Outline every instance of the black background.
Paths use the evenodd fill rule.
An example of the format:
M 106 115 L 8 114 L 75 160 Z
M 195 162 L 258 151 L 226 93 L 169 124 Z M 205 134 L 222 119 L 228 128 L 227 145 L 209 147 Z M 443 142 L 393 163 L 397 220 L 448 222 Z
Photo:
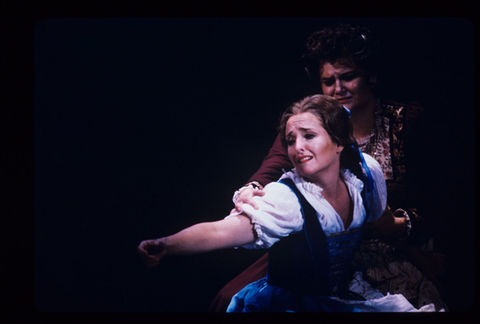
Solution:
M 403 102 L 416 101 L 426 107 L 428 122 L 422 134 L 427 140 L 423 187 L 424 203 L 430 207 L 430 222 L 437 231 L 439 243 L 449 255 L 450 267 L 445 298 L 452 310 L 470 310 L 474 301 L 474 90 L 473 23 L 467 19 L 456 18 L 175 18 L 42 18 L 32 27 L 34 60 L 33 89 L 33 125 L 34 179 L 33 185 L 34 306 L 42 312 L 113 312 L 117 311 L 180 312 L 205 311 L 217 293 L 228 281 L 262 255 L 264 251 L 228 250 L 193 256 L 170 257 L 153 270 L 144 269 L 135 250 L 140 241 L 171 234 L 195 223 L 223 218 L 233 206 L 231 195 L 256 171 L 275 138 L 278 116 L 290 103 L 318 91 L 317 85 L 305 76 L 300 59 L 308 33 L 339 22 L 366 25 L 381 39 L 384 47 L 384 66 L 379 79 L 381 97 Z

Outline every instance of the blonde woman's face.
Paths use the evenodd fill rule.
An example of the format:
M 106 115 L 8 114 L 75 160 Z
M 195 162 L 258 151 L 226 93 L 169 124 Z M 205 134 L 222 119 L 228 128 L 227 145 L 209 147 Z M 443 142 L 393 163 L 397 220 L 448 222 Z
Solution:
M 288 150 L 288 155 L 294 166 L 301 175 L 313 183 L 318 183 L 317 179 L 327 172 L 333 171 L 338 172 L 338 168 L 340 164 L 340 153 L 344 148 L 334 143 L 318 118 L 310 112 L 306 112 L 291 117 L 288 121 L 286 127 L 285 134 Z

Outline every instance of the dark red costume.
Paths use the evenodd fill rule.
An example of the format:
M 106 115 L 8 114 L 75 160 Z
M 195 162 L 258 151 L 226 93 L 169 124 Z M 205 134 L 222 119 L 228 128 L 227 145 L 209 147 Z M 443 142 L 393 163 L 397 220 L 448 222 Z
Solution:
M 406 105 L 388 101 L 378 101 L 376 112 L 377 127 L 376 132 L 389 131 L 385 134 L 383 143 L 389 143 L 389 147 L 382 146 L 382 141 L 378 142 L 378 136 L 373 136 L 365 146 L 361 146 L 362 151 L 373 156 L 375 151 L 388 149 L 390 153 L 388 159 L 391 166 L 388 170 L 386 178 L 388 193 L 388 204 L 392 210 L 402 208 L 406 210 L 417 206 L 417 202 L 410 199 L 412 195 L 411 189 L 407 185 L 409 179 L 406 175 L 407 165 L 416 163 L 406 159 L 417 154 L 405 153 L 409 150 L 415 150 L 420 144 L 416 135 L 417 124 L 423 108 L 415 105 Z M 248 284 L 265 277 L 267 273 L 268 253 L 266 254 L 228 283 L 217 295 L 210 307 L 209 312 L 225 312 L 233 296 Z M 288 171 L 293 167 L 287 155 L 287 149 L 283 145 L 279 134 L 258 171 L 248 181 L 256 181 L 262 184 L 263 186 L 280 178 L 284 170 Z M 428 292 L 418 292 L 414 291 L 400 292 L 406 295 L 416 295 L 425 294 L 426 298 L 435 302 L 437 308 L 444 305 L 434 285 Z M 389 286 L 376 287 L 384 292 L 395 289 Z M 371 254 L 379 254 L 374 250 Z M 386 161 L 379 161 L 380 165 Z M 387 121 L 385 125 L 379 125 Z M 409 173 L 412 178 L 411 172 L 409 168 Z

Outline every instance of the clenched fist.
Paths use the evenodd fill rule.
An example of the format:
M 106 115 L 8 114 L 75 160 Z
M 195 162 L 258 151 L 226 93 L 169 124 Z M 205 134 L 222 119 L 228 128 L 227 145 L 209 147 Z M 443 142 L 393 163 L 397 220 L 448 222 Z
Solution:
M 138 246 L 137 250 L 142 260 L 148 268 L 152 268 L 158 265 L 160 260 L 166 255 L 166 246 L 162 238 L 158 238 L 160 239 L 148 240 L 142 241 Z

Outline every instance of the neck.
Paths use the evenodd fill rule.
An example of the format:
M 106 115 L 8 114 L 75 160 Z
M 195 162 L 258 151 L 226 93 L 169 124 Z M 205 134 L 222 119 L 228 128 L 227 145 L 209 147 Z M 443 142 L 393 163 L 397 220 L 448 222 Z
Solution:
M 370 135 L 375 123 L 375 108 L 376 102 L 373 96 L 372 96 L 368 103 L 362 107 L 358 107 L 351 112 L 351 119 L 353 127 L 353 133 L 354 137 L 358 140 L 363 137 Z
M 342 178 L 340 174 L 340 165 L 333 167 L 331 172 L 326 172 L 322 174 L 322 176 L 317 179 L 310 179 L 308 180 L 321 187 L 323 196 L 328 199 L 333 199 L 334 201 L 340 191 L 342 182 Z

